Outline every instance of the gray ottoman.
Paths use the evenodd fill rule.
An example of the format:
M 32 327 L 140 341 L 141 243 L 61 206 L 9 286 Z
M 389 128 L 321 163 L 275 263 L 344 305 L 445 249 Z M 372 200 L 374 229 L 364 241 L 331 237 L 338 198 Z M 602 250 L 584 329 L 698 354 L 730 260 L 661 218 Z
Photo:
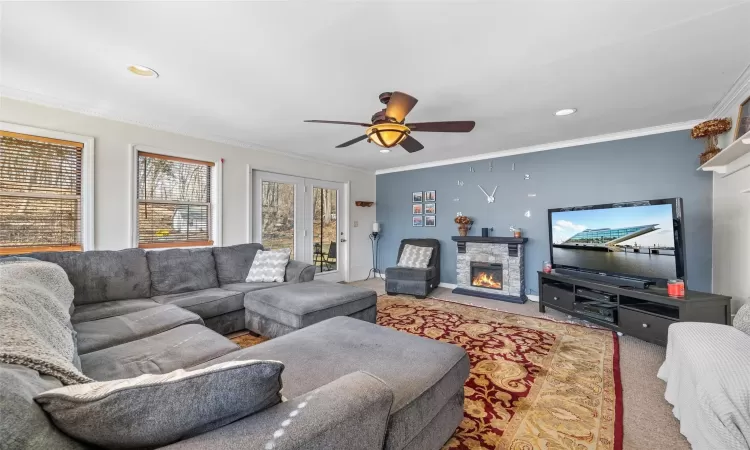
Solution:
M 247 329 L 266 337 L 277 337 L 336 316 L 347 316 L 375 323 L 377 314 L 376 307 L 377 293 L 371 290 L 337 283 L 315 280 L 304 283 L 294 283 L 289 285 L 249 292 L 245 296 L 244 302 L 245 310 L 245 321 Z

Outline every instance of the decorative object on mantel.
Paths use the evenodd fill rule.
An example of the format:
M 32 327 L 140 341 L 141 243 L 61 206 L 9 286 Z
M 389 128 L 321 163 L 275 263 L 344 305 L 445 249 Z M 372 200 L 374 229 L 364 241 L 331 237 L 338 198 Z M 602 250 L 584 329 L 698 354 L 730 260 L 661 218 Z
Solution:
M 468 216 L 458 215 L 453 221 L 458 224 L 458 230 L 460 236 L 467 236 L 468 232 L 471 228 L 472 221 Z
M 355 201 L 355 205 L 359 207 L 371 207 L 374 203 L 375 202 L 365 201 Z
M 513 234 L 514 238 L 518 238 L 517 239 L 522 237 L 522 229 L 517 227 L 512 226 L 511 225 L 510 230 Z
M 722 150 L 717 145 L 717 136 L 730 130 L 731 128 L 731 118 L 723 118 L 705 121 L 692 128 L 691 137 L 694 139 L 706 138 L 706 149 L 700 156 L 700 164 L 703 164 L 712 158 Z
M 747 133 L 750 129 L 750 96 L 740 105 L 738 115 L 734 140 L 736 140 L 740 137 Z

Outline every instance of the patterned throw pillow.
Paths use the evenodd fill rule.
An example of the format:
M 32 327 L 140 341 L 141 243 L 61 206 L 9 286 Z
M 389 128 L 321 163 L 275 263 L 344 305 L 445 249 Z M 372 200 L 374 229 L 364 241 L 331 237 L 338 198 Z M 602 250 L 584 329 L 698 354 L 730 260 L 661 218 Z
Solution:
M 284 282 L 285 269 L 289 261 L 291 249 L 279 249 L 281 250 L 258 251 L 254 258 L 245 282 Z
M 220 427 L 281 402 L 281 374 L 285 365 L 277 361 L 247 360 L 218 363 L 201 369 L 191 370 L 180 369 L 166 374 L 145 374 L 134 378 L 79 384 L 49 390 L 36 396 L 35 400 L 52 418 L 54 424 L 68 435 L 85 442 L 105 448 L 151 448 L 161 446 Z
M 419 268 L 427 268 L 432 254 L 433 249 L 430 247 L 423 247 L 406 244 L 397 265 L 398 267 Z

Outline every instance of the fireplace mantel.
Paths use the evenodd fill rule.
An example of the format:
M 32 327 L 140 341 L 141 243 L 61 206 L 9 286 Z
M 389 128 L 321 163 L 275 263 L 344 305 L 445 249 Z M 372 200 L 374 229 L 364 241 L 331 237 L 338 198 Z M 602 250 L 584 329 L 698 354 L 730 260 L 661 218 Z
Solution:
M 470 236 L 452 236 L 452 240 L 458 242 L 474 242 L 481 243 L 518 244 L 523 244 L 527 242 L 528 238 L 499 237 L 492 237 Z

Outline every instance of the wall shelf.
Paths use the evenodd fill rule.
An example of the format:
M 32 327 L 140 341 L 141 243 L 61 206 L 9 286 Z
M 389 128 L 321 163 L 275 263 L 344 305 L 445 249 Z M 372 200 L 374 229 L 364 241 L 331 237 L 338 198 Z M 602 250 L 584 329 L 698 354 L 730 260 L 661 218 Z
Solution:
M 711 171 L 721 174 L 725 176 L 735 172 L 744 168 L 750 166 L 750 136 L 750 131 L 733 142 L 710 160 L 699 167 L 698 170 Z

